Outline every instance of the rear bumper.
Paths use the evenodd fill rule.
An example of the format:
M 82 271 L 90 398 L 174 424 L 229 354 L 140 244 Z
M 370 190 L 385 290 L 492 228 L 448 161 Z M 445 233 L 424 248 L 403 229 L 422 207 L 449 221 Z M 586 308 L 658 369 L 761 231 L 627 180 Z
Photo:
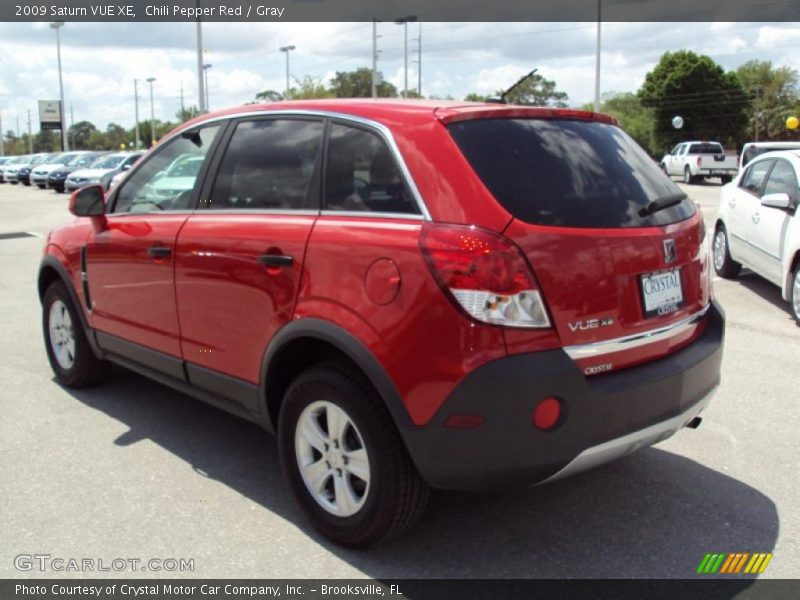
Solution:
M 697 174 L 701 176 L 707 176 L 711 177 L 718 176 L 734 176 L 738 173 L 738 168 L 715 168 L 712 167 L 708 168 L 703 168 L 699 169 Z
M 412 458 L 423 478 L 435 487 L 449 489 L 488 489 L 530 485 L 562 477 L 603 463 L 665 439 L 687 424 L 707 406 L 712 393 L 719 383 L 724 333 L 724 317 L 718 305 L 713 302 L 707 314 L 708 324 L 702 336 L 686 347 L 664 358 L 609 374 L 586 378 L 563 349 L 508 357 L 491 362 L 469 374 L 450 395 L 432 421 L 427 426 L 401 430 Z M 562 399 L 563 419 L 553 430 L 541 432 L 532 424 L 532 410 L 539 400 L 552 396 Z M 485 416 L 484 423 L 473 429 L 453 429 L 444 427 L 444 420 L 453 413 Z

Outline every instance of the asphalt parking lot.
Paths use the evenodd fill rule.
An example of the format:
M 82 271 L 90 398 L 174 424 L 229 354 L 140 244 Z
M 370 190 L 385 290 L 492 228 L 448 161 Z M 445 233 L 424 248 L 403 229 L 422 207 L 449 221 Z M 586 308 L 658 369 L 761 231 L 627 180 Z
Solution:
M 47 229 L 69 219 L 66 195 L 0 183 L 0 233 L 29 232 L 34 236 L 0 239 L 0 382 L 0 457 L 2 504 L 0 515 L 0 577 L 82 576 L 74 572 L 18 571 L 13 562 L 18 554 L 44 554 L 65 558 L 195 559 L 192 573 L 126 572 L 115 575 L 284 578 L 305 577 L 436 578 L 691 577 L 707 552 L 775 552 L 763 577 L 800 578 L 800 495 L 798 449 L 800 426 L 800 332 L 777 288 L 747 272 L 735 281 L 715 280 L 715 292 L 728 316 L 722 383 L 698 430 L 684 430 L 665 442 L 602 468 L 542 487 L 511 492 L 473 494 L 435 493 L 422 523 L 404 537 L 368 551 L 347 551 L 325 541 L 304 521 L 282 480 L 274 440 L 256 427 L 120 368 L 102 387 L 76 392 L 55 384 L 43 348 L 35 277 Z M 715 183 L 684 187 L 700 205 L 710 225 L 721 188 Z

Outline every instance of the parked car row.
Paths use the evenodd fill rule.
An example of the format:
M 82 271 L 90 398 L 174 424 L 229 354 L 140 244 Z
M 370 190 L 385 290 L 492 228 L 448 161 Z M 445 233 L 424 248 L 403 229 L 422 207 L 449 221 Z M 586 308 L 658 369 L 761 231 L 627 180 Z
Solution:
M 117 152 L 73 151 L 57 153 L 40 153 L 20 156 L 0 157 L 0 183 L 23 184 L 27 186 L 34 185 L 42 189 L 52 189 L 58 192 L 73 191 L 87 184 L 101 184 L 107 191 L 110 187 L 112 179 L 128 170 L 144 152 Z

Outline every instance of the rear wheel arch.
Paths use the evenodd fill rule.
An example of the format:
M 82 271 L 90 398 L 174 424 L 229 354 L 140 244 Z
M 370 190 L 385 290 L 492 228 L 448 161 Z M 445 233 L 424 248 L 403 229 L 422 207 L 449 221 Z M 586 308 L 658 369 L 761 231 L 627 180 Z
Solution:
M 356 338 L 345 330 L 325 320 L 313 318 L 305 318 L 287 324 L 272 339 L 264 354 L 261 370 L 261 407 L 268 428 L 275 432 L 284 394 L 294 379 L 311 366 L 326 362 L 342 362 L 358 372 L 376 391 L 386 406 L 402 436 L 404 427 L 411 425 L 411 420 L 400 395 L 391 379 L 374 355 Z

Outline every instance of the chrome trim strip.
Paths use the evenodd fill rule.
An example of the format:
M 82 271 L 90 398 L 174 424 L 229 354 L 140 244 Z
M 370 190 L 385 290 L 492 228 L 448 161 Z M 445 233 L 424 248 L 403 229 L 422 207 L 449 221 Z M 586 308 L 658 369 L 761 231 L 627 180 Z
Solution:
M 681 414 L 645 428 L 586 449 L 560 470 L 543 481 L 539 485 L 563 478 L 617 459 L 632 453 L 642 448 L 656 444 L 670 437 L 685 426 L 707 407 L 716 388 L 714 388 L 692 407 Z
M 256 116 L 302 116 L 337 119 L 359 124 L 373 130 L 381 135 L 389 147 L 399 167 L 407 185 L 411 192 L 424 220 L 431 221 L 432 217 L 407 166 L 391 131 L 388 127 L 376 121 L 354 115 L 332 111 L 299 109 L 280 109 L 276 110 L 259 110 L 223 115 L 208 119 L 194 124 L 171 135 L 161 138 L 158 144 L 165 143 L 185 131 L 189 131 L 196 127 L 200 127 L 220 121 L 227 121 Z
M 350 211 L 328 210 L 322 210 L 321 216 L 353 217 L 364 218 L 381 218 L 415 220 L 425 220 L 424 216 L 420 214 L 396 213 L 372 211 Z
M 644 332 L 613 339 L 580 345 L 576 345 L 564 347 L 564 351 L 574 360 L 585 359 L 636 348 L 667 339 L 684 332 L 697 323 L 707 312 L 710 308 L 710 304 L 698 312 L 678 322 L 659 328 Z

